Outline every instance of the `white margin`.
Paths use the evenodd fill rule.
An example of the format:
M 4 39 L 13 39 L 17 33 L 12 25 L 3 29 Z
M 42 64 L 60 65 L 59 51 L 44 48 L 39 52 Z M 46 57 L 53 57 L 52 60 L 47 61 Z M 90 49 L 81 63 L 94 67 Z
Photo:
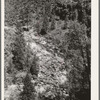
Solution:
M 1 0 L 1 100 L 4 100 L 4 0 Z
M 91 7 L 92 11 L 92 15 L 91 19 L 92 17 L 91 22 L 92 22 L 91 26 L 92 24 L 91 31 L 92 32 L 91 39 L 91 100 L 99 100 L 99 83 L 98 85 L 99 81 L 99 60 L 98 62 L 99 54 L 99 33 L 98 35 L 99 31 L 98 29 L 99 29 L 98 25 L 99 27 L 98 23 L 99 25 L 99 18 L 98 20 L 99 16 L 98 18 L 99 14 L 99 10 L 98 12 L 99 8 L 99 5 L 98 7 L 99 3 L 99 0 L 92 0 L 92 4 Z

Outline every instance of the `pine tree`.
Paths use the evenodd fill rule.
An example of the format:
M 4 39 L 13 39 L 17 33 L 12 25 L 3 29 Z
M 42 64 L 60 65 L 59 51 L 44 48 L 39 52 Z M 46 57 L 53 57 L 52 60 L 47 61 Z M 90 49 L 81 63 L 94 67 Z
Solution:
M 33 84 L 31 82 L 31 78 L 29 74 L 28 73 L 23 81 L 23 85 L 24 84 L 22 93 L 20 95 L 20 100 L 35 100 L 35 96 L 34 98 L 35 94 L 34 96 L 35 90 Z
M 26 61 L 25 57 L 25 53 L 26 47 L 25 48 L 26 45 L 23 34 L 20 33 L 20 31 L 18 32 L 16 32 L 15 40 L 13 44 L 12 54 L 13 54 L 12 60 L 15 68 L 18 70 L 22 70 L 25 66 L 25 61 L 26 63 L 25 59 Z
M 64 22 L 64 24 L 63 29 L 67 29 L 68 25 L 68 16 L 67 14 Z
M 78 10 L 76 8 L 75 13 L 75 20 L 78 20 Z
M 51 25 L 50 29 L 53 30 L 55 29 L 55 19 L 53 15 L 52 14 Z
M 37 63 L 38 59 L 35 54 L 34 57 L 32 60 L 30 68 L 30 72 L 32 75 L 34 80 L 35 79 L 38 77 L 39 69 L 39 65 Z
M 85 9 L 81 10 L 83 11 L 83 22 L 87 27 L 87 15 Z
M 43 22 L 42 29 L 46 30 L 44 31 L 47 32 L 49 23 L 48 16 L 48 11 L 47 10 L 49 9 L 46 9 L 46 5 L 44 5 L 43 10 Z
M 44 31 L 47 32 L 49 23 L 48 18 L 48 16 L 44 14 L 43 17 L 43 22 L 42 29 L 46 30 Z
M 35 26 L 36 28 L 37 33 L 39 34 L 40 32 L 40 26 L 39 21 L 38 21 Z

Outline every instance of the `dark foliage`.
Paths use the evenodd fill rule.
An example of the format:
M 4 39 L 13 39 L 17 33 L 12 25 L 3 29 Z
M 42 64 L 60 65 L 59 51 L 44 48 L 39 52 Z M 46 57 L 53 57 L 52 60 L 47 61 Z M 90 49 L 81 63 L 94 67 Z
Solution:
M 44 30 L 46 29 L 41 29 L 40 33 L 38 34 L 45 35 L 48 33 Z
M 19 70 L 23 70 L 21 69 L 25 68 L 25 59 L 26 61 L 25 56 L 25 48 L 26 50 L 25 46 L 26 46 L 23 34 L 19 33 L 21 32 L 16 32 L 15 40 L 13 44 L 12 53 L 13 54 L 12 61 L 14 65 L 15 68 Z
M 90 90 L 88 89 L 83 89 L 85 90 L 81 90 L 75 93 L 75 97 L 80 100 L 90 100 L 91 95 L 90 94 Z
M 29 29 L 27 28 L 23 28 L 23 31 L 29 31 Z
M 33 60 L 30 67 L 30 72 L 33 77 L 33 79 L 37 77 L 38 77 L 39 70 L 39 66 L 37 62 L 38 60 L 36 56 L 33 57 L 35 58 L 31 60 Z
M 35 90 L 33 84 L 31 82 L 31 78 L 29 74 L 28 73 L 23 81 L 24 86 L 23 87 L 23 91 L 20 95 L 20 100 L 35 100 L 35 94 L 34 96 Z
M 73 99 L 78 100 L 76 99 L 83 100 L 83 98 L 87 100 L 90 100 L 87 98 L 90 98 L 90 71 L 91 67 L 90 60 L 90 41 L 86 41 L 88 40 L 86 39 L 90 40 L 89 39 L 86 34 L 87 27 L 85 25 L 81 25 L 77 22 L 72 23 L 74 24 L 71 24 L 69 33 L 67 33 L 67 39 L 68 49 L 66 55 L 66 60 L 68 60 L 69 58 L 70 62 L 68 66 L 67 64 L 67 68 L 69 65 L 69 71 L 70 69 L 69 76 L 69 93 L 71 100 Z M 85 97 L 83 97 L 87 94 L 89 96 Z
M 66 16 L 67 12 L 68 13 L 65 5 L 58 2 L 57 3 L 54 9 L 53 10 L 57 16 L 59 16 L 61 20 L 64 20 Z

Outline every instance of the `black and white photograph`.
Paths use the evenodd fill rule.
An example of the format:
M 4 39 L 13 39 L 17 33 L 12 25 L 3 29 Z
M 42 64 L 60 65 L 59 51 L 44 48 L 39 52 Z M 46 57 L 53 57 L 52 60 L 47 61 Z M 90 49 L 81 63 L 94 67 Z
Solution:
M 91 100 L 91 0 L 4 0 L 4 99 L 2 100 Z

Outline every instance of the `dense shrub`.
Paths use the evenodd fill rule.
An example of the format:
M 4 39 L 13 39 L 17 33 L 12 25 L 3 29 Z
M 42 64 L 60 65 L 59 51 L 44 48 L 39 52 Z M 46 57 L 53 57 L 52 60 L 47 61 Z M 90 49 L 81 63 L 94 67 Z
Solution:
M 84 24 L 81 24 L 76 21 L 77 22 L 72 22 L 69 28 L 69 33 L 66 34 L 67 39 L 66 44 L 69 47 L 66 50 L 66 58 L 65 56 L 66 63 L 69 59 L 70 61 L 67 66 L 68 67 L 69 65 L 69 71 L 70 69 L 68 78 L 69 80 L 69 93 L 71 98 L 73 99 L 78 98 L 75 95 L 81 91 L 89 90 L 90 92 L 90 41 L 86 41 L 89 40 L 90 40 L 87 36 L 86 32 L 87 28 Z M 80 93 L 80 95 L 82 95 L 81 92 Z M 88 49 L 88 50 L 86 49 L 87 47 Z M 82 100 L 84 99 L 79 99 Z
M 25 56 L 26 46 L 25 48 L 26 45 L 23 34 L 19 33 L 21 32 L 16 32 L 15 36 L 16 34 L 15 40 L 13 44 L 12 52 L 13 56 L 12 58 L 13 60 L 14 67 L 18 70 L 22 70 L 25 66 L 25 59 L 26 61 Z
M 35 54 L 31 62 L 30 68 L 30 72 L 33 77 L 33 79 L 36 79 L 38 76 L 39 71 L 38 58 L 36 56 Z
M 34 96 L 35 90 L 33 84 L 31 82 L 31 78 L 29 74 L 28 73 L 23 81 L 24 87 L 23 85 L 23 90 L 20 95 L 20 100 L 35 100 L 35 96 L 34 98 L 35 94 Z

